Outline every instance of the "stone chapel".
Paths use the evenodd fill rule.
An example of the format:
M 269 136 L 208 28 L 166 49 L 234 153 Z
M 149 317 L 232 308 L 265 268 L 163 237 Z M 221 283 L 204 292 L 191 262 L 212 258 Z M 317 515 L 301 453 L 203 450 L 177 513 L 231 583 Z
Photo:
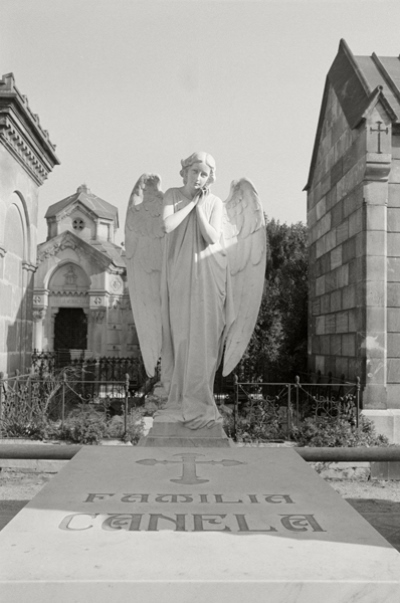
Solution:
M 94 194 L 83 184 L 70 196 L 50 206 L 45 214 L 48 230 L 47 240 L 38 246 L 37 257 L 37 269 L 34 280 L 33 313 L 35 322 L 34 335 L 34 348 L 39 351 L 55 351 L 72 359 L 76 357 L 93 358 L 104 356 L 119 357 L 138 356 L 139 349 L 128 292 L 123 248 L 115 244 L 115 235 L 119 226 L 117 208 Z
M 36 266 L 38 195 L 39 188 L 52 170 L 59 162 L 55 153 L 55 146 L 50 140 L 48 132 L 41 126 L 38 115 L 32 112 L 26 96 L 22 95 L 16 86 L 13 74 L 9 73 L 0 78 L 0 371 L 11 376 L 18 370 L 22 373 L 29 371 L 32 347 L 32 326 L 33 276 Z
M 343 39 L 327 76 L 306 189 L 309 233 L 309 364 L 312 371 L 352 381 L 359 375 L 362 384 L 364 413 L 375 421 L 379 431 L 386 434 L 393 441 L 400 442 L 400 57 L 354 56 Z

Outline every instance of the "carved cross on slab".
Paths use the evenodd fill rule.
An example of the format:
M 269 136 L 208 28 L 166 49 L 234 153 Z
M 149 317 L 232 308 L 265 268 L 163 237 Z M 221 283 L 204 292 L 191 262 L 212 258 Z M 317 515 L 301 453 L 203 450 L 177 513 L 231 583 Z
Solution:
M 382 153 L 381 148 L 381 134 L 383 133 L 388 134 L 389 130 L 389 128 L 388 127 L 381 129 L 382 121 L 377 121 L 378 128 L 374 129 L 370 126 L 370 132 L 377 132 L 378 134 L 378 146 L 377 153 L 380 154 Z
M 142 459 L 135 462 L 140 463 L 138 464 L 153 466 L 157 464 L 176 464 L 182 463 L 182 476 L 178 479 L 171 479 L 170 481 L 181 484 L 187 485 L 191 485 L 203 483 L 211 481 L 207 479 L 198 479 L 196 472 L 196 464 L 203 464 L 220 465 L 226 467 L 240 465 L 245 463 L 231 459 L 223 459 L 219 461 L 212 460 L 210 461 L 196 461 L 197 457 L 205 456 L 201 454 L 191 453 L 174 454 L 175 457 L 180 457 L 181 461 L 175 460 Z

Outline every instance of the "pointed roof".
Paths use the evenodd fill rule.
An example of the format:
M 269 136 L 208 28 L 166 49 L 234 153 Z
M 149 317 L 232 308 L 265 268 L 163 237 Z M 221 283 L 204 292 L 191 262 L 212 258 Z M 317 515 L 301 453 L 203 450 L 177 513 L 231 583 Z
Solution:
M 45 214 L 45 218 L 55 217 L 67 207 L 75 203 L 79 202 L 98 217 L 107 219 L 114 220 L 117 228 L 119 227 L 118 218 L 118 209 L 109 203 L 93 194 L 87 186 L 86 184 L 82 184 L 74 194 L 50 206 Z
M 357 127 L 379 100 L 383 105 L 393 123 L 400 123 L 400 57 L 379 57 L 374 53 L 370 56 L 354 56 L 343 38 L 339 45 L 338 53 L 328 73 L 323 98 L 314 146 L 308 180 L 304 190 L 307 190 L 311 185 L 323 123 L 329 89 L 330 85 L 334 90 L 349 125 L 351 129 Z

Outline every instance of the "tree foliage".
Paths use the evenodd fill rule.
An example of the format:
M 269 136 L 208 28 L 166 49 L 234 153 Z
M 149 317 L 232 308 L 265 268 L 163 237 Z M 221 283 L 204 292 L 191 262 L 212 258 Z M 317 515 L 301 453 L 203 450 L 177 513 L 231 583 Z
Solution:
M 267 220 L 268 258 L 267 262 L 265 288 L 256 327 L 240 367 L 240 379 L 252 381 L 277 382 L 293 381 L 296 374 L 306 373 L 307 365 L 307 308 L 308 300 L 307 277 L 307 226 L 300 222 L 292 225 L 282 224 L 277 220 Z

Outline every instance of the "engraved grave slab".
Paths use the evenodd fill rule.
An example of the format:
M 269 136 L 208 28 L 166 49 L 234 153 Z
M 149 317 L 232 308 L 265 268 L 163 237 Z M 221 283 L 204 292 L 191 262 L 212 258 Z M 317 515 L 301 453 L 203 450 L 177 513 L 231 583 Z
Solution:
M 290 602 L 306 603 L 319 600 L 335 603 L 352 601 L 397 603 L 400 599 L 400 555 L 290 448 L 163 448 L 85 447 L 60 472 L 0 533 L 0 589 L 4 602 L 88 601 L 91 596 L 98 603 L 140 600 L 147 603 L 164 602 L 184 603 L 209 600 L 221 603 Z

